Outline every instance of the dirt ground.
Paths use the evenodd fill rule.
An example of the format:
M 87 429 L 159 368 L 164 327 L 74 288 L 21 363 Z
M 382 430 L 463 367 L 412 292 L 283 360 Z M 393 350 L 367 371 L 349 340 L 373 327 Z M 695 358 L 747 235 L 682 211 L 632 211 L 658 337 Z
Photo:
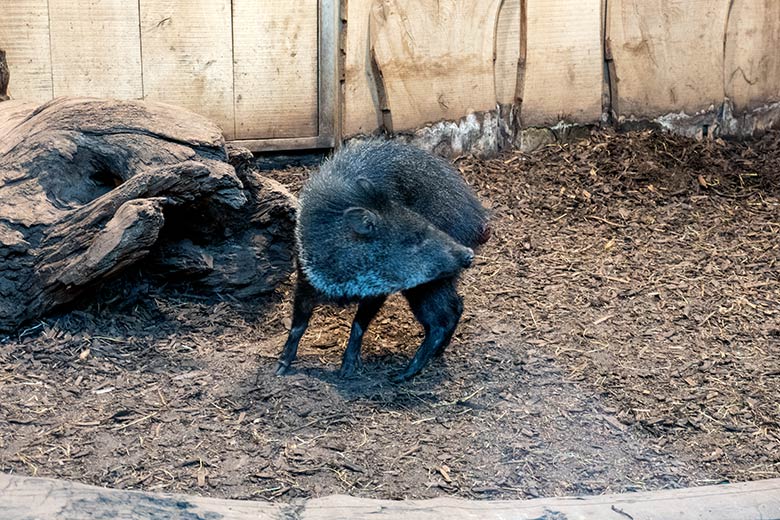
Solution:
M 282 378 L 272 375 L 289 323 L 290 283 L 264 301 L 244 303 L 134 282 L 115 283 L 70 312 L 48 318 L 11 337 L 0 338 L 0 471 L 70 479 L 117 488 L 174 491 L 225 497 L 281 500 L 338 493 L 385 498 L 422 498 L 449 495 L 483 499 L 592 494 L 780 477 L 780 133 L 750 143 L 697 142 L 652 132 L 620 134 L 598 132 L 583 142 L 551 146 L 532 154 L 512 152 L 491 160 L 461 158 L 455 162 L 494 213 L 494 236 L 461 280 L 467 310 L 447 354 L 414 380 L 398 385 L 390 382 L 416 348 L 422 335 L 402 298 L 392 298 L 365 337 L 366 370 L 357 378 L 343 381 L 336 376 L 353 309 L 324 309 L 314 316 L 293 375 Z M 308 173 L 303 167 L 270 173 L 296 190 Z

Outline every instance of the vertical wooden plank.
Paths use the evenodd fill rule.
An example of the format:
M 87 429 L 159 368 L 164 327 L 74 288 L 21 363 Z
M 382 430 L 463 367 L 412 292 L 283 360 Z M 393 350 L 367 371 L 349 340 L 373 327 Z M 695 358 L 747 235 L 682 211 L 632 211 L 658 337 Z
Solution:
M 11 77 L 9 88 L 9 94 L 12 98 L 40 102 L 45 102 L 53 97 L 50 54 L 48 4 L 48 0 L 3 0 L 0 15 L 0 48 L 5 50 Z
M 730 0 L 609 0 L 607 33 L 616 72 L 619 116 L 644 118 L 682 111 L 690 115 L 720 104 L 723 100 L 724 33 Z
M 142 94 L 140 56 L 140 46 L 137 3 L 124 0 L 49 0 L 49 12 L 51 28 L 51 45 L 53 88 L 54 96 L 71 95 L 82 95 L 128 99 L 140 98 Z
M 591 123 L 599 120 L 602 108 L 603 68 L 602 39 L 602 13 L 601 0 L 535 0 L 527 2 L 527 44 L 526 65 L 522 98 L 521 118 L 524 125 L 553 125 L 561 120 L 578 123 Z
M 370 31 L 374 59 L 381 74 L 387 106 L 390 112 L 393 131 L 413 129 L 439 120 L 457 120 L 471 113 L 495 109 L 496 105 L 493 58 L 495 30 L 500 0 L 440 0 L 436 2 L 425 0 L 377 0 L 372 7 Z
M 734 0 L 731 10 L 726 35 L 724 83 L 726 96 L 733 101 L 736 111 L 740 112 L 775 102 L 780 101 L 780 3 L 776 0 Z
M 340 28 L 341 30 L 340 0 L 319 0 L 318 63 L 318 132 L 322 142 L 330 137 L 332 146 L 336 144 L 341 134 L 340 93 L 340 75 L 339 64 L 341 53 Z
M 236 125 L 236 139 L 297 137 L 316 136 L 318 131 L 318 0 L 266 0 L 260 3 L 255 0 L 234 0 L 233 32 L 235 61 L 234 70 Z
M 361 134 L 368 134 L 379 128 L 381 124 L 381 115 L 377 100 L 376 84 L 371 65 L 371 53 L 369 37 L 369 24 L 372 0 L 348 0 L 346 4 L 346 30 L 344 76 L 343 132 L 345 137 Z
M 140 10 L 144 92 L 145 98 L 185 107 L 214 121 L 220 126 L 228 140 L 234 136 L 233 73 L 231 31 L 231 0 L 139 0 Z
M 495 47 L 495 67 L 494 72 L 495 76 L 496 98 L 499 103 L 508 104 L 515 102 L 518 66 L 520 57 L 521 23 L 521 0 L 504 0 L 501 6 L 496 27 Z

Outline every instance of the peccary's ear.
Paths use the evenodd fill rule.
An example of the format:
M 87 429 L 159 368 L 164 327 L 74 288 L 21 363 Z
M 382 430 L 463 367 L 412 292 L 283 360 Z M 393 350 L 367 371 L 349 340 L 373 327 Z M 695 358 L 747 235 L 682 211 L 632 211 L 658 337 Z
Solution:
M 365 208 L 359 207 L 352 207 L 344 210 L 344 218 L 352 230 L 356 233 L 363 236 L 369 236 L 375 231 L 379 220 L 379 216 L 373 212 Z

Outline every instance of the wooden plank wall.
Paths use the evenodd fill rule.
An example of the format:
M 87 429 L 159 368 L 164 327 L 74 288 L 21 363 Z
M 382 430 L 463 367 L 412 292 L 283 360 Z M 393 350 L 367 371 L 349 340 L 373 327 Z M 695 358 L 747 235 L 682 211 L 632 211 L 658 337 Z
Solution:
M 236 138 L 241 139 L 252 139 L 260 136 L 274 138 L 315 136 L 318 132 L 317 118 L 318 96 L 318 4 L 317 0 L 263 0 L 233 0 L 234 11 Z
M 495 95 L 497 103 L 508 104 L 517 102 L 517 90 L 518 68 L 520 64 L 522 47 L 521 43 L 525 37 L 521 29 L 522 23 L 522 8 L 523 0 L 504 0 L 501 5 L 496 24 L 495 35 L 495 58 L 494 69 Z
M 728 20 L 724 60 L 724 84 L 726 96 L 733 101 L 737 112 L 753 109 L 766 103 L 780 100 L 780 3 L 776 0 L 734 0 Z
M 189 108 L 213 120 L 223 129 L 226 138 L 231 139 L 235 134 L 233 95 L 233 63 L 231 29 L 231 0 L 139 0 L 140 12 L 141 42 L 143 61 L 143 90 L 145 98 L 164 102 Z M 57 0 L 67 2 L 72 0 Z
M 586 123 L 598 121 L 602 111 L 603 69 L 601 24 L 601 0 L 528 0 L 526 16 L 527 24 L 527 48 L 521 114 L 523 124 L 527 126 L 551 126 L 562 120 L 573 123 Z
M 622 118 L 652 119 L 670 113 L 716 112 L 728 98 L 737 113 L 780 101 L 780 4 L 775 0 L 428 0 L 321 0 L 341 7 L 342 35 L 319 43 L 319 0 L 191 0 L 102 0 L 4 0 L 0 16 L 0 47 L 8 52 L 12 96 L 41 102 L 60 94 L 142 97 L 183 105 L 217 121 L 230 139 L 272 139 L 301 146 L 323 145 L 318 138 L 323 89 L 317 60 L 321 52 L 343 43 L 341 106 L 342 137 L 382 130 L 407 131 L 440 121 L 459 120 L 470 113 L 496 109 L 496 104 L 518 103 L 522 126 L 550 126 L 559 122 L 594 123 L 609 109 Z
M 728 0 L 611 0 L 609 4 L 608 32 L 618 80 L 619 113 L 626 116 L 660 115 L 674 111 L 682 111 L 691 114 L 723 101 L 723 33 L 729 5 Z
M 210 118 L 220 125 L 228 139 L 264 139 L 317 136 L 319 99 L 318 48 L 319 0 L 250 0 L 2 0 L 0 11 L 0 48 L 6 49 L 12 77 L 10 90 L 12 97 L 41 103 L 59 95 L 73 95 L 155 100 L 182 106 Z
M 689 115 L 718 108 L 726 98 L 732 100 L 738 112 L 780 101 L 780 1 L 768 0 L 610 0 L 607 27 L 617 77 L 615 106 L 621 117 L 649 118 L 682 111 Z
M 500 0 L 484 0 L 477 2 L 464 2 L 460 0 L 440 0 L 434 3 L 426 0 L 386 0 L 375 2 L 372 9 L 369 30 L 373 58 L 381 74 L 387 107 L 391 107 L 392 130 L 399 131 L 419 127 L 421 121 L 453 120 L 471 112 L 490 110 L 496 105 L 493 63 L 494 49 L 494 33 Z
M 30 101 L 43 102 L 53 98 L 51 56 L 49 42 L 49 17 L 47 0 L 3 0 L 3 6 L 0 15 L 0 47 L 6 51 L 8 64 L 12 77 L 8 93 L 15 98 L 23 98 Z
M 343 5 L 342 17 L 344 21 L 343 26 L 345 31 L 343 73 L 344 81 L 342 119 L 342 127 L 344 135 L 368 134 L 380 127 L 382 123 L 376 81 L 372 64 L 371 47 L 369 39 L 369 24 L 373 0 L 350 0 Z
M 141 80 L 141 60 L 138 11 L 137 4 L 121 0 L 105 0 L 98 2 L 91 0 L 49 0 L 50 46 L 53 88 L 53 96 L 88 94 L 97 97 L 139 98 L 143 95 Z
M 456 120 L 471 112 L 495 109 L 496 104 L 522 100 L 522 121 L 529 125 L 552 125 L 562 119 L 581 123 L 597 121 L 602 111 L 603 68 L 602 33 L 602 0 L 515 0 L 472 2 L 445 0 L 434 3 L 417 0 L 348 0 L 345 70 L 345 108 L 343 126 L 345 136 L 369 132 L 389 122 L 393 131 L 408 130 L 441 120 Z M 367 32 L 364 19 L 368 14 L 370 22 Z M 383 110 L 385 118 L 377 116 Z
M 727 97 L 733 101 L 737 112 L 780 101 L 780 2 L 773 0 L 543 0 L 505 0 L 501 3 L 406 0 L 346 0 L 346 29 L 343 127 L 345 136 L 371 132 L 384 126 L 397 131 L 424 126 L 442 120 L 457 120 L 472 111 L 487 110 L 516 99 L 520 101 L 521 124 L 525 126 L 549 126 L 561 121 L 572 123 L 596 123 L 610 107 L 621 117 L 648 119 L 671 113 L 717 110 Z M 605 40 L 609 45 L 615 77 L 611 77 L 614 99 L 605 98 Z

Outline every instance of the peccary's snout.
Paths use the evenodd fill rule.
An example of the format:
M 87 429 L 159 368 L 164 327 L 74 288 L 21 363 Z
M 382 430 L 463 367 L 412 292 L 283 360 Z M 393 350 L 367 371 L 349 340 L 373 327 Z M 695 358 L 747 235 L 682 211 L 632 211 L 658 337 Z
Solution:
M 473 262 L 474 258 L 474 251 L 469 248 L 463 248 L 461 252 L 459 260 L 460 264 L 463 268 L 467 268 L 471 266 Z

